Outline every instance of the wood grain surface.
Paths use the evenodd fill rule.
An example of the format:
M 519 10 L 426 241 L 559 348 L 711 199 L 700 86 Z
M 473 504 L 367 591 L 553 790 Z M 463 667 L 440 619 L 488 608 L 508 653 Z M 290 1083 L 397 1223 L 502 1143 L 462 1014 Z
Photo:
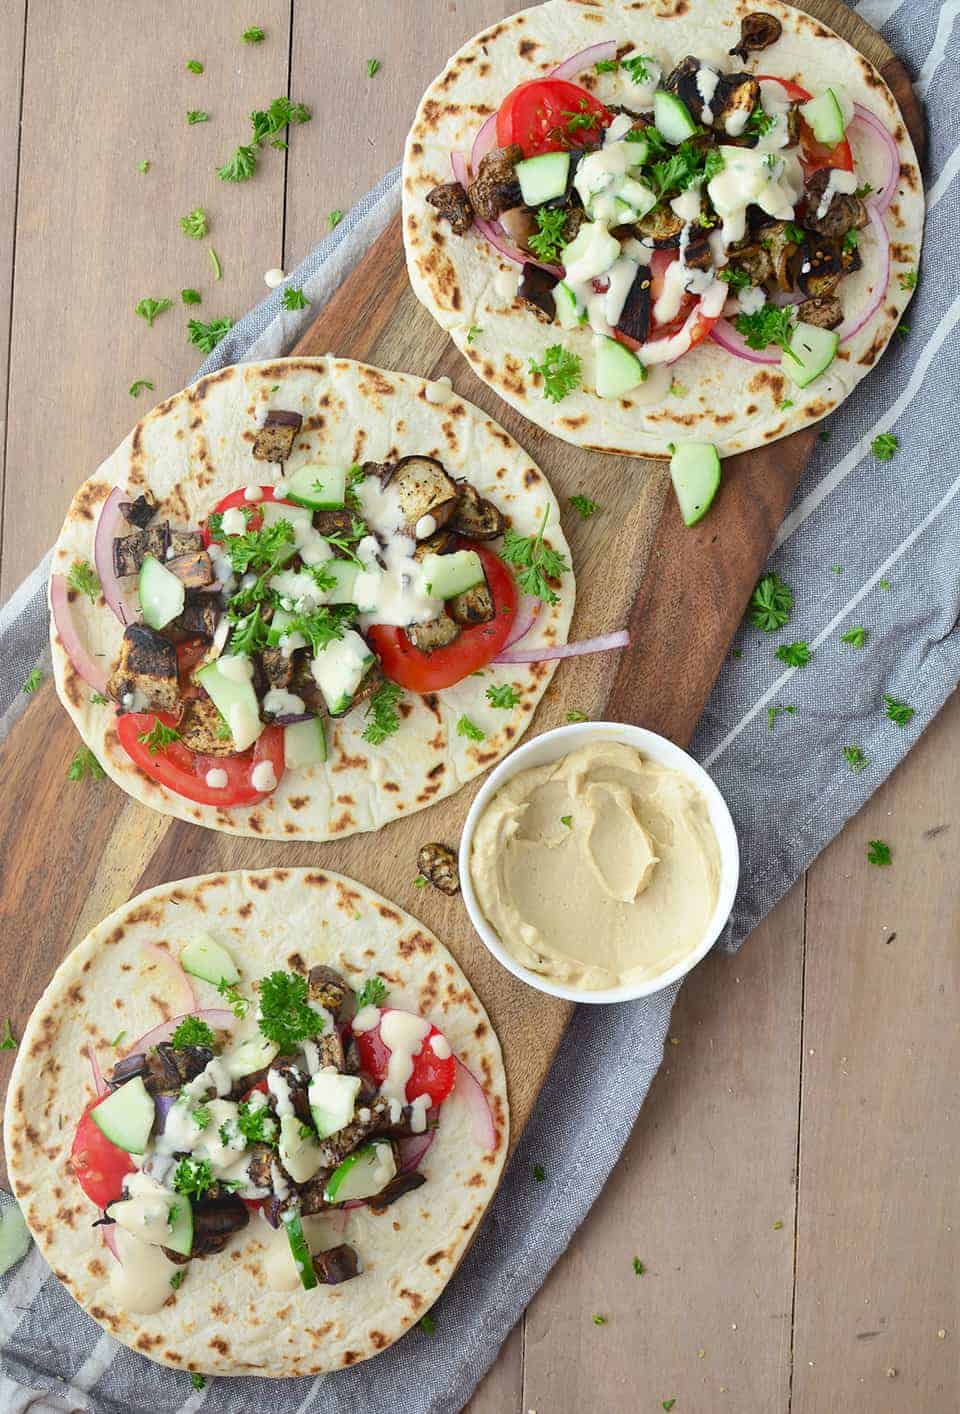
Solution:
M 677 1412 L 900 1414 L 954 1409 L 959 1386 L 956 1179 L 960 1156 L 955 1110 L 958 889 L 949 851 L 958 827 L 960 707 L 953 702 L 899 771 L 733 959 L 710 958 L 682 989 L 665 1063 L 613 1179 L 471 1402 L 474 1414 L 658 1409 L 674 1397 Z M 131 312 L 139 297 L 202 288 L 204 318 L 240 313 L 263 294 L 262 271 L 277 263 L 291 268 L 321 235 L 330 210 L 349 207 L 398 157 L 408 118 L 424 86 L 468 35 L 514 9 L 514 0 L 358 0 L 348 20 L 326 0 L 259 0 L 255 15 L 226 0 L 69 4 L 69 0 L 7 6 L 0 66 L 0 356 L 1 396 L 8 409 L 0 587 L 5 597 L 53 539 L 70 494 L 148 405 L 185 384 L 197 362 L 178 306 L 148 330 Z M 166 821 L 123 799 L 109 782 L 66 787 L 62 777 L 74 746 L 49 691 L 30 705 L 31 745 L 2 755 L 0 1010 L 21 1027 L 57 957 L 116 902 L 162 877 L 210 867 L 206 831 L 173 850 Z M 212 171 L 243 137 L 248 113 L 282 91 L 311 105 L 316 118 L 293 133 L 289 155 L 270 153 L 247 188 L 224 188 Z M 894 76 L 887 47 L 838 2 L 807 4 Z M 205 204 L 225 277 L 214 285 L 204 249 L 179 235 L 178 216 Z M 600 519 L 570 530 L 581 580 L 604 563 Z M 469 397 L 466 366 L 431 330 L 420 353 Z M 896 868 L 866 878 L 864 842 L 877 834 L 893 843 Z M 664 483 L 652 477 L 631 532 L 656 524 Z M 577 705 L 588 711 L 613 687 L 607 676 L 585 682 Z M 383 336 L 384 307 L 374 298 L 352 318 Z M 263 46 L 240 46 L 239 30 L 256 21 L 268 32 Z M 548 470 L 542 435 L 526 428 L 520 438 Z M 138 406 L 126 391 L 137 376 L 157 384 Z M 211 123 L 187 128 L 183 114 L 193 106 L 210 110 Z M 741 468 L 728 461 L 722 511 Z M 421 913 L 419 894 L 397 889 L 398 901 Z M 680 723 L 683 700 L 663 703 L 664 715 Z M 737 620 L 712 583 L 702 593 Z M 364 63 L 375 55 L 384 67 L 368 84 Z M 183 70 L 191 56 L 206 63 L 203 77 Z M 383 869 L 398 867 L 385 831 Z

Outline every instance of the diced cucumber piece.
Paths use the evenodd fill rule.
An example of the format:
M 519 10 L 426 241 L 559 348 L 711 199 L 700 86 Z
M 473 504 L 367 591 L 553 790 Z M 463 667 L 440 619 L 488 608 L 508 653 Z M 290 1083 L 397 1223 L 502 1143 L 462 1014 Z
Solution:
M 284 747 L 285 765 L 287 769 L 298 769 L 325 762 L 327 758 L 327 746 L 323 718 L 315 717 L 307 721 L 293 723 L 286 726 L 284 730 Z
M 338 509 L 344 507 L 347 477 L 347 468 L 341 466 L 335 467 L 311 463 L 299 468 L 284 480 L 284 495 L 301 506 L 316 509 Z
M 342 637 L 326 645 L 312 660 L 312 674 L 323 696 L 331 715 L 335 716 L 346 712 L 365 674 L 375 659 L 361 635 L 354 630 L 347 629 Z
M 824 329 L 798 320 L 790 340 L 781 357 L 781 370 L 797 387 L 804 388 L 827 369 L 835 358 L 839 345 L 839 337 L 836 331 Z
M 620 255 L 620 242 L 611 235 L 601 221 L 583 222 L 575 238 L 562 249 L 561 257 L 568 279 L 577 282 L 586 281 L 605 273 Z
M 666 141 L 672 145 L 678 145 L 696 132 L 696 124 L 685 104 L 673 93 L 659 89 L 654 95 L 654 119 L 656 127 Z
M 831 87 L 822 93 L 800 106 L 800 113 L 812 129 L 817 142 L 832 147 L 844 139 L 845 123 L 843 107 L 839 97 Z
M 107 1139 L 128 1153 L 141 1154 L 145 1151 L 155 1119 L 155 1105 L 140 1076 L 136 1076 L 114 1091 L 90 1111 L 91 1118 Z
M 515 173 L 519 182 L 524 205 L 534 207 L 563 196 L 566 191 L 570 165 L 570 154 L 566 152 L 549 152 L 520 161 L 515 164 Z
M 670 466 L 671 478 L 684 523 L 688 526 L 696 524 L 707 512 L 719 487 L 721 476 L 721 463 L 716 447 L 709 443 L 686 442 L 678 444 L 671 458 Z
M 281 1215 L 295 1267 L 303 1287 L 308 1290 L 315 1288 L 319 1283 L 312 1263 L 312 1256 L 303 1229 L 299 1213 L 294 1209 L 288 1209 Z
M 231 984 L 238 982 L 241 974 L 228 950 L 207 934 L 201 934 L 187 942 L 181 950 L 180 963 L 186 972 L 216 986 L 222 981 Z
M 264 527 L 270 526 L 284 520 L 293 527 L 295 539 L 299 539 L 313 529 L 313 514 L 310 508 L 300 505 L 291 505 L 275 501 L 264 501 L 260 507 Z M 292 558 L 297 552 L 296 546 L 291 544 L 290 553 L 286 558 Z
M 649 144 L 644 138 L 629 139 L 630 170 L 638 169 L 647 162 L 649 155 Z
M 222 1059 L 231 1078 L 240 1079 L 268 1067 L 279 1052 L 279 1045 L 258 1034 L 243 1041 L 233 1050 L 226 1053 Z
M 444 555 L 429 554 L 423 558 L 422 567 L 426 591 L 429 596 L 445 600 L 465 592 L 484 581 L 484 573 L 481 561 L 476 551 L 467 549 Z
M 106 1212 L 115 1222 L 140 1240 L 154 1246 L 168 1247 L 181 1255 L 190 1256 L 193 1242 L 193 1219 L 191 1203 L 188 1197 L 159 1191 L 154 1193 L 139 1195 L 110 1204 Z
M 24 1257 L 29 1249 L 31 1241 L 29 1230 L 18 1205 L 14 1203 L 0 1211 L 0 1275 L 4 1274 Z
M 294 620 L 295 616 L 292 612 L 279 608 L 275 608 L 273 614 L 271 621 L 271 629 L 280 635 L 287 631 Z
M 353 1120 L 355 1105 L 362 1083 L 360 1077 L 339 1073 L 332 1070 L 318 1071 L 311 1079 L 308 1090 L 308 1098 L 312 1115 L 319 1137 L 323 1139 L 343 1128 Z
M 595 381 L 597 394 L 604 398 L 619 398 L 646 380 L 647 369 L 632 351 L 615 339 L 598 336 L 595 338 L 596 358 Z
M 657 203 L 657 196 L 647 185 L 642 182 L 626 176 L 620 184 L 616 194 L 618 200 L 626 203 L 631 209 L 637 213 L 638 219 L 647 214 Z
M 340 1203 L 368 1198 L 377 1195 L 397 1173 L 392 1145 L 387 1141 L 374 1141 L 355 1150 L 336 1168 L 328 1180 L 324 1192 L 326 1202 Z
M 326 602 L 336 604 L 355 603 L 356 582 L 358 577 L 362 572 L 360 566 L 352 561 L 336 558 L 324 564 L 324 573 L 335 579 L 336 583 L 334 587 L 326 592 Z
M 237 751 L 244 751 L 258 738 L 264 728 L 259 715 L 259 704 L 250 678 L 236 678 L 223 670 L 220 660 L 216 660 L 197 670 L 195 680 L 201 684 L 228 725 Z
M 586 321 L 586 313 L 574 292 L 564 281 L 560 281 L 554 289 L 554 295 L 557 320 L 564 329 L 571 329 L 577 327 Z
M 281 1117 L 278 1156 L 284 1169 L 296 1183 L 305 1183 L 314 1176 L 321 1166 L 323 1153 L 314 1135 L 296 1114 L 288 1114 Z
M 182 613 L 185 601 L 185 588 L 183 582 L 167 569 L 152 555 L 146 555 L 143 561 L 139 577 L 139 594 L 144 623 L 157 630 L 161 629 Z

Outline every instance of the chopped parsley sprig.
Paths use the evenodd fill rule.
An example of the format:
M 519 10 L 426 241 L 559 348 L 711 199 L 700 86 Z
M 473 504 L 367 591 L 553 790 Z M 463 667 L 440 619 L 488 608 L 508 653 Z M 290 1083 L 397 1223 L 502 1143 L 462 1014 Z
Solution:
M 73 781 L 82 781 L 88 777 L 92 780 L 99 780 L 105 777 L 105 772 L 99 761 L 90 748 L 84 745 L 77 749 L 67 769 L 67 779 Z
M 527 245 L 540 260 L 558 264 L 563 246 L 567 243 L 565 235 L 568 213 L 562 208 L 541 207 L 534 213 L 538 229 L 527 238 Z
M 787 623 L 794 604 L 794 599 L 791 587 L 779 578 L 775 572 L 769 572 L 761 577 L 754 590 L 748 608 L 748 615 L 752 625 L 764 632 L 775 632 Z
M 320 1034 L 325 1026 L 324 1016 L 310 1005 L 307 980 L 299 974 L 277 970 L 261 980 L 259 986 L 259 1028 L 264 1037 L 278 1045 L 284 1051 L 293 1050 L 304 1040 Z
M 388 996 L 388 989 L 386 984 L 380 976 L 373 976 L 366 980 L 357 995 L 357 1011 L 361 1010 L 367 1006 L 381 1007 Z
M 190 320 L 188 324 L 188 334 L 189 342 L 201 350 L 205 355 L 209 355 L 234 325 L 231 317 L 224 317 L 205 324 L 198 320 Z
M 265 141 L 272 139 L 271 145 L 282 147 L 287 144 L 275 136 L 291 125 L 305 123 L 311 119 L 311 112 L 305 105 L 283 96 L 274 99 L 267 110 L 255 110 L 251 115 L 252 141 L 248 144 L 238 146 L 232 156 L 217 172 L 222 181 L 237 183 L 249 180 L 256 170 L 259 151 Z
M 781 308 L 768 303 L 753 313 L 740 312 L 735 320 L 735 326 L 750 348 L 760 350 L 772 344 L 777 345 L 786 350 L 793 331 L 792 315 L 789 307 Z
M 170 1044 L 175 1048 L 194 1046 L 213 1048 L 215 1044 L 215 1035 L 210 1025 L 199 1017 L 191 1015 L 183 1018 L 170 1037 Z
M 557 604 L 559 597 L 547 581 L 558 578 L 570 569 L 566 556 L 544 543 L 544 535 L 549 515 L 548 506 L 536 535 L 521 536 L 508 527 L 500 553 L 502 559 L 521 570 L 516 579 L 523 592 L 534 596 L 549 604 Z
M 180 739 L 180 733 L 174 728 L 166 726 L 158 716 L 152 729 L 138 735 L 138 741 L 146 745 L 151 755 L 155 755 L 164 750 L 171 743 Z
M 529 361 L 530 372 L 541 376 L 543 380 L 543 396 L 552 402 L 559 402 L 582 383 L 582 359 L 559 344 L 549 346 L 544 354 L 543 360 L 539 364 L 532 356 Z
M 400 721 L 397 705 L 402 695 L 402 689 L 394 683 L 384 682 L 372 696 L 366 710 L 367 724 L 362 735 L 364 740 L 373 745 L 379 745 L 391 735 L 399 731 Z
M 174 1172 L 172 1183 L 175 1191 L 189 1197 L 201 1199 L 216 1182 L 208 1160 L 186 1157 L 181 1159 Z

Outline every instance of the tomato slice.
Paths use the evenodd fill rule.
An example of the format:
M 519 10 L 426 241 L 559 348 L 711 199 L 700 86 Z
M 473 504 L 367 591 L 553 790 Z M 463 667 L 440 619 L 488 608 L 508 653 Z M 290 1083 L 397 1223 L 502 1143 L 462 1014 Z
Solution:
M 121 745 L 138 767 L 153 780 L 185 798 L 201 804 L 228 807 L 257 804 L 271 792 L 258 791 L 252 784 L 252 771 L 261 762 L 270 760 L 278 783 L 285 771 L 283 727 L 275 725 L 266 727 L 251 749 L 239 755 L 223 757 L 195 753 L 178 741 L 172 741 L 154 754 L 139 738 L 152 730 L 158 720 L 168 727 L 175 727 L 177 719 L 165 712 L 131 713 L 121 714 L 117 719 L 117 731 Z M 227 773 L 228 783 L 223 789 L 206 785 L 206 773 L 213 769 L 222 769 Z
M 246 498 L 246 488 L 239 488 L 225 496 L 214 506 L 210 514 L 221 514 L 230 508 L 241 507 L 252 512 L 248 522 L 248 530 L 260 530 L 264 521 L 259 507 L 264 502 L 274 502 L 294 506 L 294 503 L 275 493 L 275 487 L 263 484 L 259 489 L 261 493 L 260 501 L 252 502 Z M 201 527 L 205 548 L 214 540 L 209 533 L 206 521 Z
M 801 163 L 807 180 L 815 172 L 823 168 L 837 169 L 851 172 L 855 169 L 849 141 L 845 138 L 832 147 L 819 143 L 809 125 L 801 115 L 800 124 Z M 785 91 L 792 102 L 808 102 L 813 95 L 795 82 L 777 76 L 760 74 L 756 76 L 759 81 L 777 82 Z
M 439 1029 L 431 1024 L 418 1050 L 413 1057 L 413 1068 L 404 1090 L 409 1103 L 424 1093 L 430 1097 L 432 1108 L 440 1105 L 453 1089 L 456 1076 L 456 1063 L 452 1053 L 443 1057 L 437 1055 L 430 1044 L 435 1036 L 443 1038 Z M 382 1039 L 379 1024 L 374 1029 L 354 1034 L 362 1068 L 380 1085 L 385 1078 L 392 1052 Z M 393 1009 L 387 1008 L 381 1015 Z
M 497 142 L 502 147 L 516 143 L 522 147 L 524 158 L 547 152 L 568 150 L 593 145 L 601 131 L 611 124 L 614 115 L 585 89 L 568 81 L 549 77 L 525 81 L 509 93 L 498 111 L 496 125 Z
M 76 1129 L 71 1150 L 70 1165 L 73 1173 L 86 1196 L 101 1210 L 121 1197 L 124 1177 L 136 1169 L 130 1155 L 107 1138 L 92 1119 L 91 1111 L 109 1096 L 105 1095 L 92 1099 L 84 1110 Z
M 685 292 L 678 313 L 674 319 L 663 325 L 651 321 L 651 338 L 643 344 L 618 329 L 614 329 L 614 337 L 631 350 L 642 353 L 644 348 L 673 336 L 683 327 L 697 303 L 697 297 Z M 676 251 L 656 250 L 650 264 L 651 288 L 651 304 L 654 305 L 663 289 L 667 269 L 679 257 Z M 690 340 L 686 351 L 700 343 L 708 336 L 718 317 L 711 317 L 698 313 L 690 332 Z
M 461 629 L 459 638 L 447 647 L 425 653 L 415 648 L 402 628 L 386 625 L 374 625 L 367 632 L 367 639 L 379 657 L 383 672 L 389 679 L 414 692 L 427 693 L 451 686 L 483 667 L 499 654 L 510 634 L 516 615 L 518 600 L 516 581 L 507 566 L 494 552 L 481 544 L 469 542 L 480 557 L 495 606 L 495 617 L 487 623 Z

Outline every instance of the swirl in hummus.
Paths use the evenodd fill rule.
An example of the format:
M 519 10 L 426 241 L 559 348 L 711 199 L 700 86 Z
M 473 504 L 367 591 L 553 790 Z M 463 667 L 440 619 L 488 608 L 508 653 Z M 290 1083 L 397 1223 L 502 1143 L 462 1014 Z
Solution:
M 660 976 L 700 944 L 717 902 L 720 877 L 720 850 L 703 795 L 686 774 L 648 759 L 636 749 L 615 741 L 600 741 L 586 746 L 552 763 L 518 773 L 492 798 L 477 824 L 470 861 L 472 880 L 483 912 L 511 955 L 529 970 L 584 991 L 618 987 Z

